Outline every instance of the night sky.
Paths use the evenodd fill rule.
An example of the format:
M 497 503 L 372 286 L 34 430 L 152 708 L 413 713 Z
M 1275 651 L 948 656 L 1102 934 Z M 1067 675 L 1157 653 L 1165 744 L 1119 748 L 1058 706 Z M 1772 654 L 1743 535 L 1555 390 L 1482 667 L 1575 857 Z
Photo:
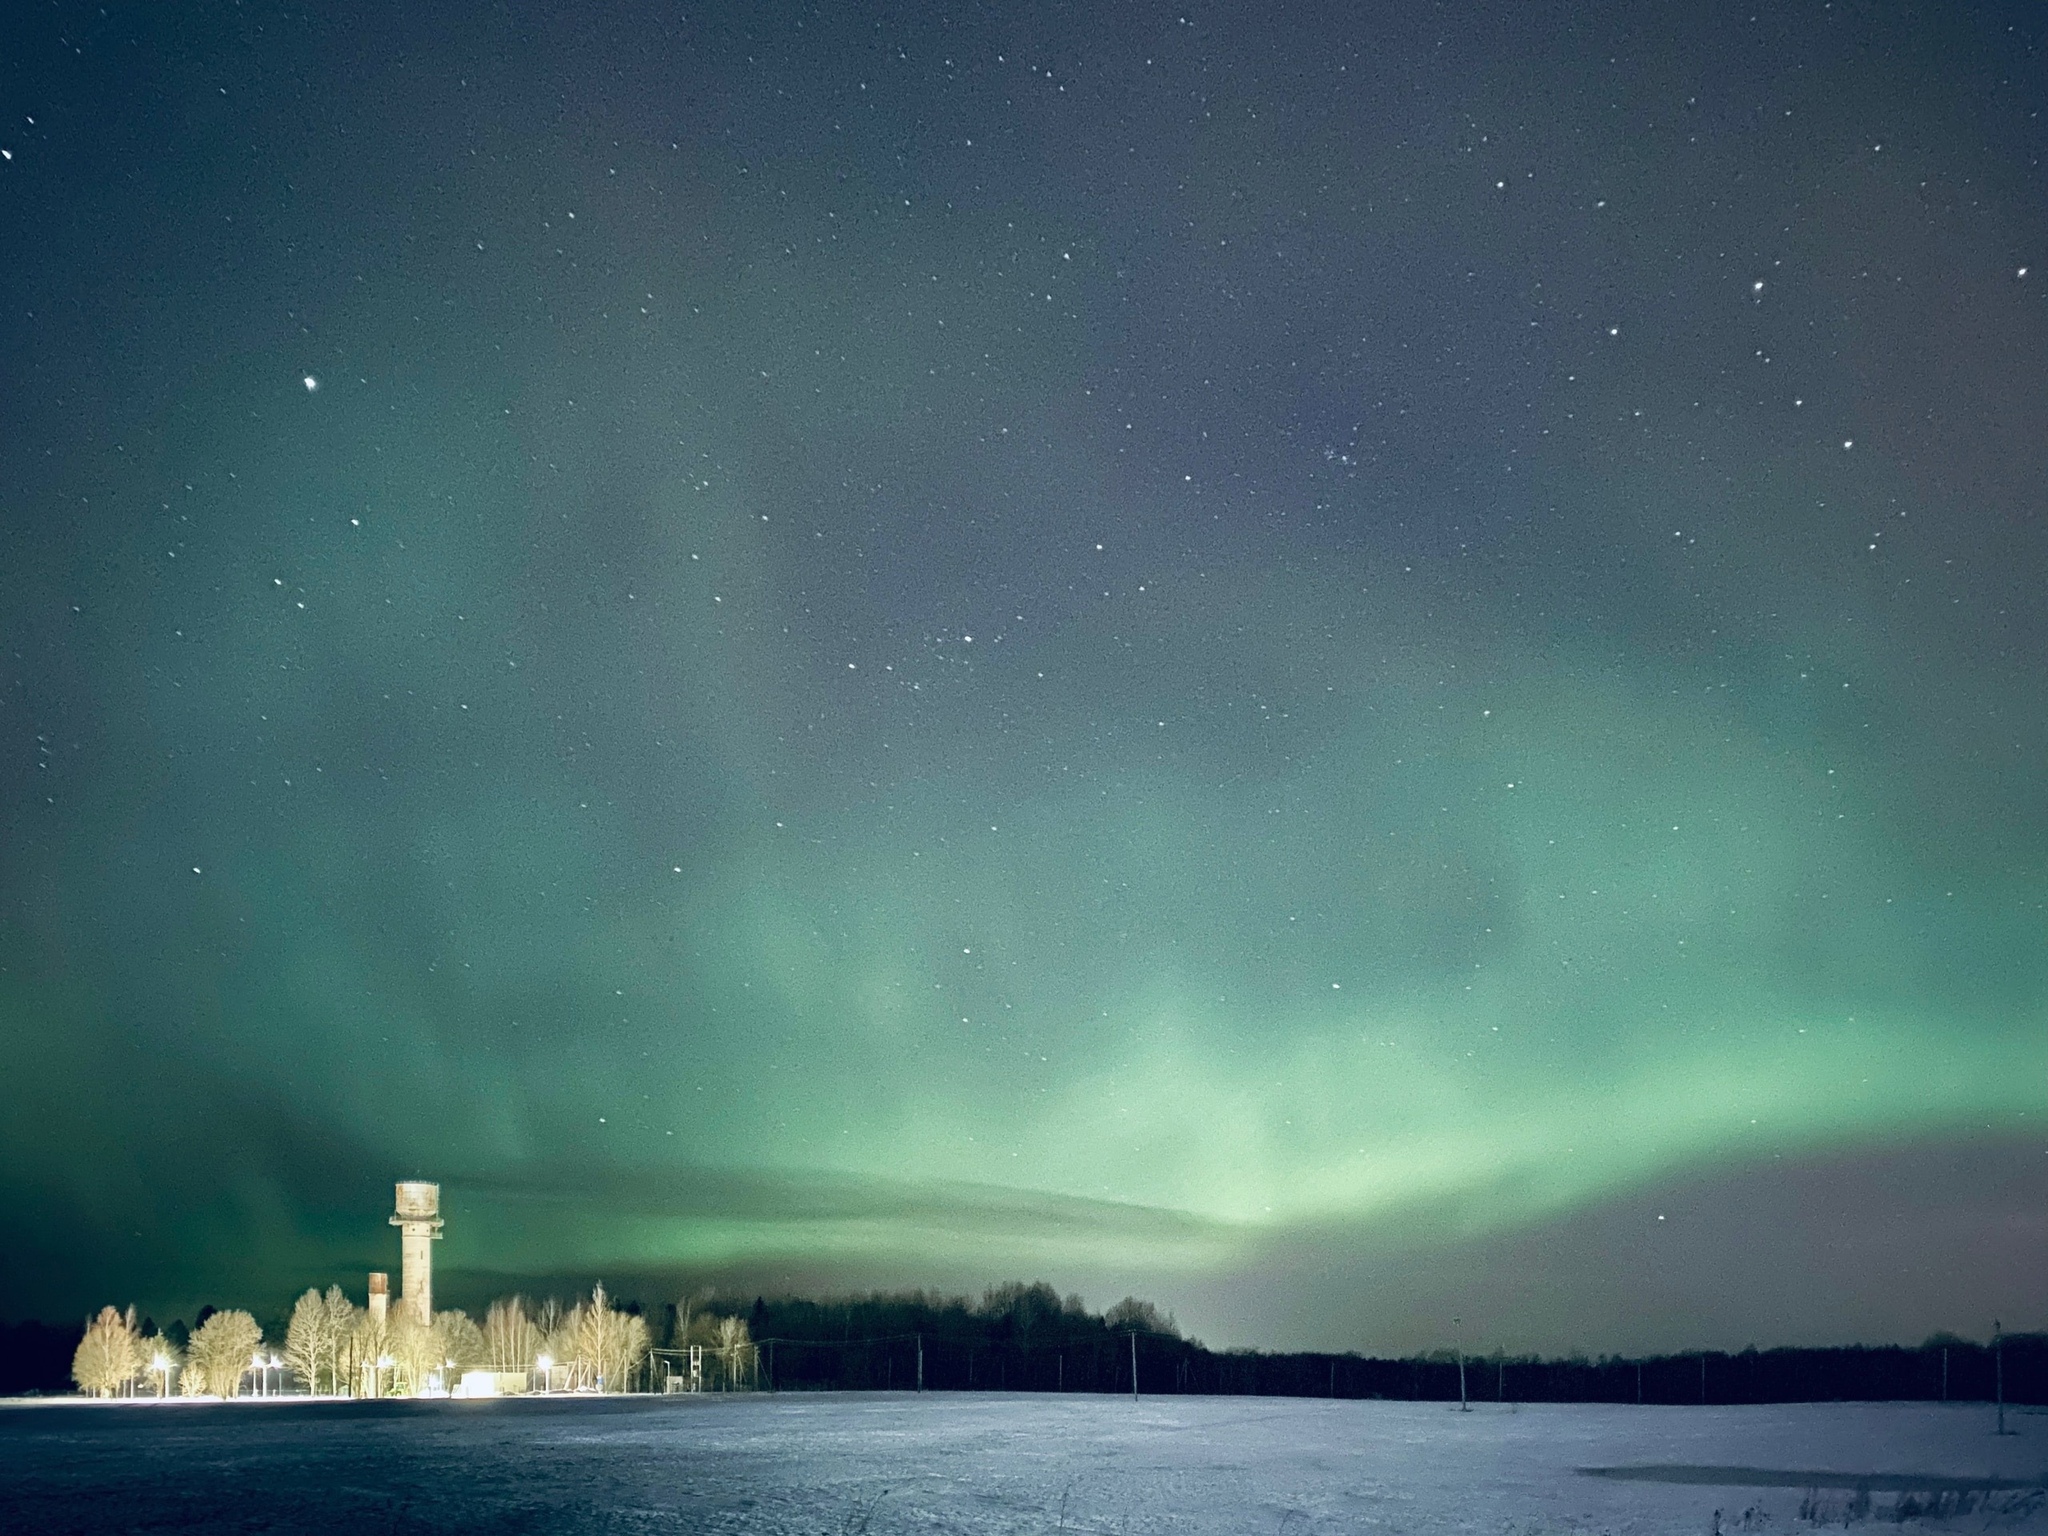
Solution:
M 0 22 L 0 1277 L 0 1316 L 71 1318 L 103 1303 L 281 1305 L 293 1289 L 395 1266 L 391 1181 L 443 1181 L 449 1299 L 600 1276 L 630 1294 L 1047 1280 L 1101 1305 L 1135 1289 L 1214 1342 L 1394 1350 L 1443 1343 L 1602 1350 L 1895 1339 L 2048 1321 L 2048 22 L 2034 5 L 1054 5 L 22 4 Z

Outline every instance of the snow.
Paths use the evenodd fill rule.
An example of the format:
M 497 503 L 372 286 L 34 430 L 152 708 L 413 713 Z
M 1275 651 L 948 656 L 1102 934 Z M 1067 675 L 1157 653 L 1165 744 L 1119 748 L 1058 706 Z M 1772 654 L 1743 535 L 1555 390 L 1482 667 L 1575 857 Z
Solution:
M 1247 1398 L 821 1394 L 777 1396 L 407 1402 L 58 1403 L 0 1409 L 0 1529 L 57 1532 L 113 1529 L 395 1531 L 961 1533 L 1370 1532 L 1408 1536 L 1784 1532 L 1869 1523 L 1910 1530 L 2048 1532 L 2039 1484 L 2048 1465 L 2048 1417 L 2036 1409 L 2008 1414 L 2016 1434 L 1998 1439 L 1984 1405 L 1873 1404 L 1742 1407 L 1501 1406 Z M 1637 1470 L 1634 1476 L 1587 1476 L 1586 1468 Z

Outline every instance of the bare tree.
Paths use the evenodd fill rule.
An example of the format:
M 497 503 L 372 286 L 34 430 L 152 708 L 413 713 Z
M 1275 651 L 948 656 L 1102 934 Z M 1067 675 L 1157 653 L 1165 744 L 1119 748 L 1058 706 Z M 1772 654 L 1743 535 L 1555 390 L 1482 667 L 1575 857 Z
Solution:
M 1153 1303 L 1133 1297 L 1127 1297 L 1107 1310 L 1102 1320 L 1113 1330 L 1132 1330 L 1176 1337 L 1180 1336 L 1178 1325 L 1172 1314 L 1161 1315 Z
M 572 1390 L 579 1386 L 576 1336 L 581 1309 L 580 1305 L 565 1312 L 557 1299 L 551 1297 L 542 1303 L 536 1322 L 537 1329 L 541 1336 L 542 1350 L 565 1375 L 565 1384 Z
M 451 1391 L 460 1372 L 484 1364 L 488 1352 L 482 1332 L 466 1313 L 458 1309 L 446 1309 L 436 1314 L 433 1330 L 438 1340 L 442 1366 L 450 1373 L 444 1382 Z
M 748 1323 L 745 1319 L 737 1316 L 726 1316 L 719 1319 L 717 1333 L 717 1350 L 728 1390 L 735 1388 L 740 1380 L 752 1347 Z
M 414 1396 L 427 1391 L 429 1377 L 443 1365 L 442 1342 L 433 1325 L 421 1323 L 411 1308 L 395 1309 L 390 1319 L 388 1340 L 384 1352 L 390 1357 L 396 1377 L 394 1386 Z
M 72 1375 L 79 1388 L 97 1397 L 113 1397 L 135 1379 L 142 1367 L 141 1345 L 132 1305 L 125 1314 L 108 1305 L 89 1323 L 73 1357 Z
M 322 1370 L 328 1359 L 330 1318 L 326 1304 L 319 1290 L 309 1288 L 296 1302 L 288 1324 L 283 1355 L 285 1363 L 311 1393 L 319 1393 Z
M 523 1297 L 516 1296 L 490 1304 L 483 1328 L 486 1360 L 493 1371 L 516 1372 L 531 1370 L 542 1350 L 543 1336 L 537 1324 L 528 1314 Z
M 243 1374 L 249 1370 L 252 1356 L 262 1341 L 262 1331 L 251 1315 L 241 1309 L 216 1312 L 193 1334 L 188 1347 L 188 1360 L 185 1372 L 185 1390 L 190 1394 L 211 1394 L 227 1398 L 239 1395 Z
M 330 1390 L 338 1394 L 346 1390 L 353 1396 L 360 1376 L 354 1356 L 353 1341 L 361 1311 L 353 1305 L 339 1286 L 330 1286 L 323 1299 L 326 1321 L 323 1335 L 327 1348 L 328 1379 Z
M 693 1319 L 702 1303 L 709 1301 L 715 1293 L 707 1288 L 689 1292 L 675 1303 L 676 1316 L 671 1344 L 684 1345 L 691 1341 Z
M 587 1303 L 581 1303 L 566 1317 L 561 1335 L 568 1350 L 574 1384 L 609 1391 L 627 1391 L 632 1373 L 648 1353 L 650 1339 L 644 1318 L 612 1309 L 602 1284 L 598 1284 Z
M 383 1390 L 383 1374 L 390 1341 L 390 1321 L 365 1310 L 357 1314 L 349 1339 L 349 1352 L 353 1379 L 359 1383 L 368 1380 L 370 1395 L 379 1395 Z
M 615 1328 L 608 1380 L 615 1391 L 630 1391 L 636 1373 L 648 1355 L 651 1344 L 650 1333 L 645 1318 L 637 1314 L 614 1313 Z

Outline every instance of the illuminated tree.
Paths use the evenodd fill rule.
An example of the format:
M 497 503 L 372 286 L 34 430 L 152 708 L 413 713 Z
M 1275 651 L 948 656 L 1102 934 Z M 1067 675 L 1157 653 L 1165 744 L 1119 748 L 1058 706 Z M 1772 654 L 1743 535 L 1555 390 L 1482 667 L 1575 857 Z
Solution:
M 693 1342 L 703 1342 L 697 1335 L 701 1330 L 703 1315 L 699 1309 L 701 1304 L 711 1299 L 714 1293 L 711 1289 L 689 1292 L 677 1301 L 674 1308 L 675 1315 L 670 1343 L 679 1346 L 686 1346 Z
M 728 1388 L 737 1385 L 747 1362 L 751 1344 L 748 1323 L 738 1315 L 719 1318 L 717 1333 L 717 1350 Z
M 542 1304 L 535 1324 L 541 1336 L 542 1351 L 552 1359 L 556 1368 L 565 1372 L 564 1385 L 572 1389 L 580 1384 L 578 1379 L 576 1334 L 581 1312 L 580 1306 L 565 1313 L 557 1299 L 550 1297 Z
M 286 1365 L 301 1381 L 309 1392 L 319 1393 L 323 1370 L 329 1358 L 329 1314 L 323 1297 L 317 1289 L 309 1289 L 298 1298 L 288 1323 L 283 1357 Z
M 609 1391 L 626 1391 L 633 1372 L 648 1353 L 650 1339 L 644 1318 L 612 1309 L 602 1284 L 595 1287 L 588 1303 L 581 1303 L 568 1314 L 557 1334 L 564 1352 L 555 1356 L 569 1364 L 573 1386 Z
M 187 1395 L 210 1394 L 226 1398 L 239 1395 L 243 1375 L 249 1370 L 252 1357 L 263 1341 L 261 1329 L 250 1314 L 239 1309 L 215 1312 L 190 1338 L 184 1384 Z
M 483 1333 L 465 1313 L 458 1309 L 447 1309 L 437 1314 L 432 1328 L 438 1341 L 442 1367 L 454 1373 L 477 1367 L 485 1362 L 487 1354 Z M 452 1373 L 446 1384 L 452 1389 L 455 1377 Z
M 493 1371 L 514 1372 L 531 1370 L 542 1350 L 543 1336 L 537 1323 L 528 1315 L 523 1297 L 513 1297 L 490 1304 L 483 1328 L 484 1358 Z
M 409 1306 L 397 1310 L 390 1320 L 388 1341 L 384 1351 L 390 1357 L 396 1376 L 395 1389 L 418 1396 L 427 1390 L 429 1376 L 441 1368 L 444 1357 L 441 1338 L 433 1325 L 422 1324 Z
M 97 1397 L 113 1397 L 138 1375 L 144 1361 L 133 1306 L 124 1314 L 108 1305 L 88 1325 L 74 1355 L 72 1375 L 79 1388 Z
M 152 1383 L 158 1395 L 168 1395 L 182 1362 L 182 1353 L 176 1345 L 160 1331 L 140 1339 L 141 1371 L 144 1381 Z
M 353 1305 L 339 1286 L 330 1286 L 322 1300 L 326 1318 L 324 1335 L 328 1350 L 328 1378 L 330 1390 L 338 1394 L 348 1392 L 353 1396 L 360 1378 L 353 1343 L 361 1311 Z
M 388 1356 L 391 1331 L 389 1319 L 381 1319 L 372 1312 L 364 1311 L 356 1314 L 348 1339 L 348 1350 L 352 1381 L 369 1384 L 368 1391 L 372 1396 L 383 1392 L 382 1366 L 378 1363 Z

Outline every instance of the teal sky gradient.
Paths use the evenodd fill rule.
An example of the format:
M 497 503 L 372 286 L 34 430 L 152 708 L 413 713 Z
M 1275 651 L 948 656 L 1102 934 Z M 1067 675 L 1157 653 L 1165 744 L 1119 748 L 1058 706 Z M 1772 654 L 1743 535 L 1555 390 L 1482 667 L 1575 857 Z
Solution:
M 282 18 L 258 36 L 124 13 L 84 56 L 17 71 L 11 195 L 47 222 L 1 251 L 23 283 L 0 363 L 15 380 L 0 489 L 2 1190 L 39 1236 L 0 1270 L 0 1313 L 68 1313 L 133 1294 L 166 1308 L 355 1273 L 381 1256 L 390 1180 L 440 1177 L 457 1273 L 754 1285 L 962 1284 L 1040 1275 L 1101 1300 L 1141 1288 L 1221 1340 L 1370 1346 L 1429 1338 L 1430 1318 L 1359 1313 L 1355 1254 L 1491 1254 L 1677 1189 L 1866 1157 L 2040 1159 L 2048 1095 L 2048 716 L 2040 683 L 2048 336 L 2037 89 L 1976 87 L 2038 65 L 2037 43 L 1975 16 L 1930 29 L 1815 14 L 1649 37 L 1621 10 L 1524 21 L 1445 64 L 1395 17 L 1093 21 L 1070 46 L 1015 15 L 799 27 L 720 14 L 657 26 L 628 60 L 592 33 L 448 36 L 393 16 L 380 42 Z M 1975 1322 L 1874 1266 L 1851 1313 L 1903 1337 Z M 2023 1199 L 1958 1296 L 2015 1299 L 2043 1238 Z M 1767 1268 L 1814 1237 L 1786 1211 L 1725 1227 L 1736 1267 Z M 1498 1300 L 1494 1331 L 1509 1346 L 1603 1342 L 1546 1304 Z M 1647 1300 L 1632 1339 L 1662 1348 L 1728 1323 Z M 1267 1339 L 1255 1294 L 1275 1272 L 1308 1286 Z M 1629 67 L 1604 75 L 1573 26 L 1634 38 Z M 1842 1332 L 1820 1291 L 1786 1334 Z

